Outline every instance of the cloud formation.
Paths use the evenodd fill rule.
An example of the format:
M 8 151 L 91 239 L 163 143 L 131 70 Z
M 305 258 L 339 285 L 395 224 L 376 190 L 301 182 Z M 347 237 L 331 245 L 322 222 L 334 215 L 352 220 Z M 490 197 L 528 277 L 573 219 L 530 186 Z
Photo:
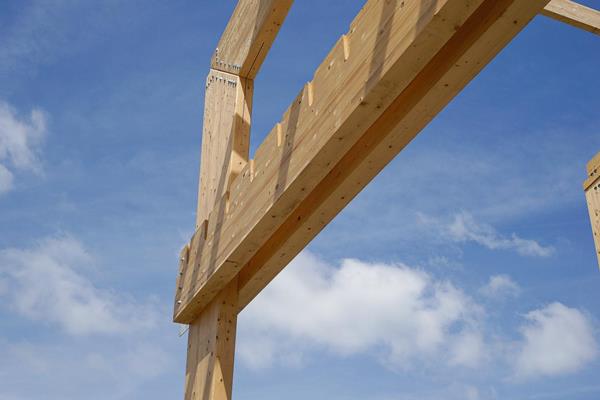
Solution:
M 0 194 L 9 191 L 13 188 L 15 170 L 27 170 L 36 172 L 40 172 L 40 162 L 37 154 L 40 146 L 46 134 L 46 118 L 43 112 L 38 109 L 33 109 L 28 118 L 19 118 L 16 111 L 12 106 L 5 102 L 0 100 Z
M 423 271 L 399 264 L 368 263 L 351 259 L 342 260 L 338 268 L 328 264 L 304 251 L 240 316 L 239 355 L 249 367 L 266 367 L 274 363 L 295 364 L 302 361 L 303 351 L 310 347 L 317 347 L 342 356 L 363 353 L 377 354 L 381 362 L 394 368 L 410 368 L 414 363 L 443 359 L 450 365 L 476 366 L 483 355 L 482 336 L 477 327 L 480 310 L 462 291 L 448 282 L 435 279 Z
M 157 318 L 151 304 L 141 305 L 126 296 L 95 286 L 91 280 L 85 276 L 84 271 L 91 271 L 92 258 L 79 241 L 69 235 L 45 238 L 35 246 L 27 249 L 9 248 L 0 251 L 0 284 L 5 289 L 0 292 L 0 296 L 11 309 L 20 315 L 34 321 L 42 321 L 56 325 L 70 335 L 109 334 L 121 333 L 153 326 Z
M 487 284 L 480 288 L 480 293 L 485 296 L 492 299 L 501 299 L 509 297 L 516 297 L 521 291 L 520 286 L 515 282 L 507 275 L 494 275 L 489 278 L 489 280 Z
M 542 308 L 529 312 L 525 317 L 527 321 L 520 329 L 524 339 L 516 359 L 516 377 L 521 378 L 526 378 L 542 376 L 553 376 L 575 372 L 598 357 L 598 345 L 593 333 L 593 327 L 591 322 L 585 314 L 574 308 L 570 308 L 560 303 L 556 302 Z
M 523 256 L 542 257 L 549 257 L 555 252 L 554 248 L 550 246 L 544 246 L 534 240 L 521 238 L 514 233 L 508 237 L 501 234 L 492 226 L 484 223 L 478 222 L 469 212 L 461 212 L 453 215 L 450 221 L 446 223 L 435 218 L 421 213 L 418 214 L 418 221 L 423 225 L 432 227 L 440 231 L 443 237 L 456 243 L 462 243 L 471 242 L 476 243 L 491 250 L 512 250 Z

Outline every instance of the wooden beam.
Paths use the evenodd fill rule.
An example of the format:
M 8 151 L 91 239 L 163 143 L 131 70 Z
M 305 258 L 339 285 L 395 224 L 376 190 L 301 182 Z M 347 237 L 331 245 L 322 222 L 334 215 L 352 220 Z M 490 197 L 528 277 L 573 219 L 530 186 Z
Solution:
M 600 268 L 600 151 L 587 165 L 588 176 L 583 185 L 586 197 L 589 214 L 598 262 Z
M 198 204 L 196 218 L 196 228 L 201 226 L 222 196 L 228 191 L 230 184 L 246 165 L 248 161 L 250 125 L 253 89 L 253 81 L 220 71 L 210 70 L 206 82 L 199 188 L 198 195 Z
M 586 167 L 588 175 L 590 175 L 600 173 L 600 152 L 599 152 L 587 163 Z
M 256 76 L 294 0 L 239 0 L 231 18 L 228 23 L 211 60 L 211 68 L 252 79 Z
M 197 320 L 192 323 L 189 328 L 185 386 L 185 400 L 231 400 L 232 390 L 236 330 L 238 309 L 238 294 L 237 279 L 233 279 L 203 311 Z
M 353 22 L 348 33 L 340 39 L 285 114 L 258 149 L 255 158 L 233 183 L 229 198 L 230 210 L 225 216 L 211 213 L 205 235 L 197 234 L 192 242 L 188 271 L 183 277 L 181 303 L 175 306 L 174 321 L 185 323 L 192 320 L 232 278 L 240 274 L 240 309 L 249 302 L 379 171 L 547 4 L 547 0 L 426 0 L 398 1 L 370 0 Z
M 542 10 L 542 14 L 549 17 L 595 34 L 600 35 L 600 11 L 593 9 L 569 0 L 553 0 Z

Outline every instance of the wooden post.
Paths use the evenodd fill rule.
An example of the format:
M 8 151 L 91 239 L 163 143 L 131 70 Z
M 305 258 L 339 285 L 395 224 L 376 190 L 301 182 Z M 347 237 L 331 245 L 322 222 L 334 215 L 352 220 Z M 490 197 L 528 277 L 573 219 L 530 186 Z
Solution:
M 253 88 L 253 79 L 258 71 L 291 5 L 293 0 L 240 0 L 214 54 L 206 84 L 199 187 L 196 220 L 196 227 L 191 246 L 186 245 L 180 254 L 180 269 L 177 281 L 176 306 L 181 303 L 182 291 L 187 273 L 192 277 L 205 271 L 199 271 L 196 262 L 202 255 L 197 250 L 199 245 L 207 240 L 208 221 L 223 221 L 229 210 L 228 196 L 231 184 L 248 163 L 249 143 Z M 185 400 L 231 400 L 232 390 L 237 316 L 239 308 L 238 299 L 239 294 L 237 277 L 233 277 L 189 324 L 185 387 Z M 204 256 L 216 257 L 212 254 Z
M 196 228 L 200 227 L 203 221 L 207 220 L 214 207 L 228 191 L 231 182 L 247 164 L 248 160 L 251 108 L 252 110 L 253 81 L 227 73 L 211 69 L 206 80 L 205 102 L 198 200 L 196 222 Z M 223 213 L 227 210 L 214 210 Z
M 588 177 L 583 185 L 585 192 L 592 229 L 598 262 L 600 268 L 600 151 L 593 159 L 588 162 L 587 169 Z
M 231 400 L 232 390 L 237 312 L 237 300 L 238 294 L 237 279 L 233 279 L 209 305 L 189 328 L 185 386 L 185 400 Z
M 205 240 L 206 222 L 212 212 L 218 214 L 217 218 L 222 219 L 227 212 L 226 202 L 221 200 L 227 197 L 230 183 L 246 165 L 248 158 L 251 108 L 252 104 L 253 84 L 252 80 L 211 69 L 206 81 L 205 104 L 199 190 L 196 223 L 196 240 Z M 189 326 L 185 389 L 185 400 L 231 400 L 238 301 L 237 278 L 228 283 Z M 186 246 L 181 255 L 180 282 L 185 270 L 197 255 Z M 179 281 L 177 297 L 182 287 Z M 215 209 L 217 203 L 224 206 Z

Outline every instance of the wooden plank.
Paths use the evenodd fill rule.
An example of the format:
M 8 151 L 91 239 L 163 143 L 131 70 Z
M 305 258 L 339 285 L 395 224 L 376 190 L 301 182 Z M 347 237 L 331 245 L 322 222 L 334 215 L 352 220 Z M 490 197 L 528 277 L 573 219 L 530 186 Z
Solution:
M 204 117 L 201 157 L 200 178 L 196 219 L 196 229 L 200 226 L 218 202 L 227 191 L 231 183 L 246 165 L 248 160 L 250 124 L 253 88 L 253 81 L 223 72 L 210 69 L 206 82 Z
M 228 23 L 211 60 L 211 68 L 220 70 L 244 77 L 252 79 L 256 76 L 294 0 L 239 0 L 231 18 Z
M 542 10 L 542 14 L 549 17 L 595 34 L 600 35 L 600 11 L 593 9 L 569 0 L 553 0 Z
M 189 328 L 187 360 L 186 365 L 185 400 L 231 400 L 232 390 L 235 343 L 238 308 L 238 294 L 237 279 L 233 279 L 203 311 L 197 320 L 192 323 Z
M 257 151 L 252 168 L 244 170 L 232 185 L 229 201 L 231 211 L 223 218 L 209 217 L 207 239 L 196 249 L 198 257 L 189 267 L 198 273 L 185 283 L 180 304 L 175 307 L 175 322 L 191 321 L 223 286 L 240 272 L 241 307 L 285 265 L 399 150 L 426 125 L 479 70 L 548 3 L 544 0 L 462 0 L 393 2 L 370 0 L 353 22 L 348 33 L 341 38 L 316 72 L 312 82 L 307 85 Z M 401 136 L 389 144 L 381 145 L 392 131 Z M 383 113 L 394 104 L 403 112 Z M 377 156 L 389 152 L 381 164 L 377 165 Z M 373 149 L 359 150 L 370 142 Z M 324 189 L 328 183 L 334 182 L 331 189 Z M 336 196 L 347 189 L 348 195 Z

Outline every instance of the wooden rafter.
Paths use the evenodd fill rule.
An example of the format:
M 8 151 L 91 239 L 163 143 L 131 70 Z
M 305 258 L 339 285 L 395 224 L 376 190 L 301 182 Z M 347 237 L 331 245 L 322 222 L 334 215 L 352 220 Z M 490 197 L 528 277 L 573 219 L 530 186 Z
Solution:
M 239 279 L 238 309 L 242 308 L 474 77 L 547 4 L 548 0 L 432 0 L 395 1 L 370 0 L 354 20 L 348 33 L 340 39 L 285 114 L 258 149 L 255 156 L 233 181 L 230 190 L 213 208 L 205 227 L 197 230 L 190 244 L 189 257 L 182 267 L 174 314 L 175 322 L 191 323 L 231 281 Z
M 253 79 L 258 72 L 294 0 L 241 0 L 237 5 L 220 40 L 211 61 L 211 68 L 248 78 Z
M 600 11 L 593 9 L 569 0 L 553 0 L 543 9 L 542 14 L 549 17 L 595 34 L 600 35 Z

